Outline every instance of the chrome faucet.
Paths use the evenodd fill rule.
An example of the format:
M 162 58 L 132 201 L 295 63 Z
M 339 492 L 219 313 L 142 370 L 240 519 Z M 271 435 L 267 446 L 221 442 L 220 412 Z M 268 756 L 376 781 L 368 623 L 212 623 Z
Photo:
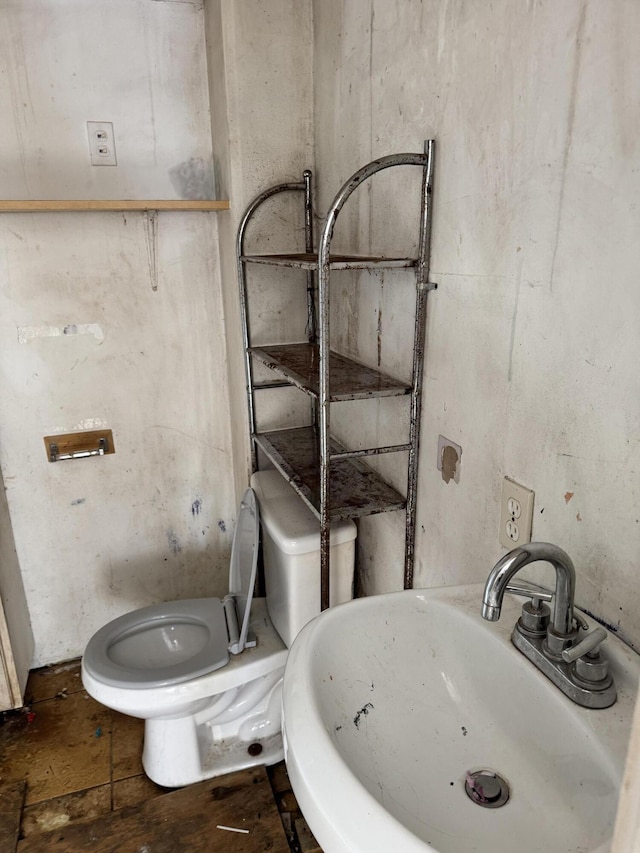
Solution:
M 575 570 L 571 559 L 567 553 L 558 547 L 549 543 L 537 542 L 526 544 L 507 553 L 493 568 L 486 583 L 482 607 L 482 616 L 489 621 L 497 621 L 500 617 L 503 597 L 510 581 L 516 573 L 530 563 L 537 561 L 546 561 L 552 564 L 556 573 L 553 630 L 558 636 L 570 638 L 573 627 L 573 605 L 575 593 Z
M 501 558 L 491 571 L 485 586 L 482 604 L 482 616 L 489 621 L 497 621 L 500 617 L 505 592 L 528 596 L 532 600 L 525 605 L 512 633 L 512 643 L 574 702 L 592 708 L 607 708 L 616 701 L 616 691 L 608 671 L 608 663 L 598 647 L 608 637 L 605 628 L 598 627 L 579 638 L 579 628 L 590 629 L 584 618 L 574 616 L 575 571 L 571 558 L 561 548 L 549 543 L 534 542 L 518 547 Z M 551 593 L 534 585 L 516 586 L 510 583 L 515 574 L 526 566 L 537 561 L 547 561 L 555 568 L 555 590 Z M 549 607 L 543 602 L 554 599 L 554 610 L 552 623 Z

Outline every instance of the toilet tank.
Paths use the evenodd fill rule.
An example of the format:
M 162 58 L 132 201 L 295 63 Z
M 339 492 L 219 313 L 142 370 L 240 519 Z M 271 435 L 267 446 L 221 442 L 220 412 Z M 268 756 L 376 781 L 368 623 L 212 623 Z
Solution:
M 320 543 L 320 522 L 293 489 L 276 470 L 254 472 L 251 478 L 251 485 L 258 499 L 262 531 L 266 597 L 269 616 L 282 639 L 289 647 L 305 624 L 321 612 Z M 353 520 L 332 524 L 330 556 L 330 606 L 352 600 L 353 588 L 356 528 Z

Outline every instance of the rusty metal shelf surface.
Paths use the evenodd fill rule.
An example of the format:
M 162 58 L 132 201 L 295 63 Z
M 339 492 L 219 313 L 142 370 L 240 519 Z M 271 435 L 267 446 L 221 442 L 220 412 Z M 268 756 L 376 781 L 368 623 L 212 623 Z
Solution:
M 411 385 L 374 369 L 370 368 L 336 352 L 330 351 L 329 365 L 330 375 L 330 402 L 336 402 L 386 396 L 403 396 L 411 393 Z M 319 392 L 318 372 L 319 366 L 319 349 L 317 345 L 308 343 L 293 344 L 258 347 L 250 347 L 249 351 L 266 366 L 289 380 L 295 385 L 312 396 L 317 397 Z
M 404 497 L 375 473 L 371 468 L 358 459 L 336 460 L 331 465 L 330 494 L 330 520 L 337 521 L 389 511 L 406 509 L 406 501 Z M 256 434 L 253 440 L 291 483 L 315 514 L 320 519 L 320 473 L 319 466 L 318 433 L 312 426 Z M 330 439 L 331 450 L 337 452 L 344 448 L 335 441 Z
M 387 258 L 378 256 L 338 255 L 333 253 L 330 257 L 330 266 L 331 270 L 370 269 L 391 269 L 414 268 L 417 264 L 417 258 Z M 308 270 L 317 270 L 319 266 L 318 255 L 313 253 L 291 253 L 283 254 L 243 255 L 239 259 L 243 262 L 303 269 Z

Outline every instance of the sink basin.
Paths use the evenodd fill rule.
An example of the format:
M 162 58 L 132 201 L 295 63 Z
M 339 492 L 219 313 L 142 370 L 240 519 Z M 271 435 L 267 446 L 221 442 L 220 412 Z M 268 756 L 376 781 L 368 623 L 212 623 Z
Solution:
M 285 757 L 292 785 L 301 808 L 324 853 L 411 853 L 433 849 L 445 853 L 554 853 L 607 851 L 612 834 L 640 670 L 639 658 L 611 634 L 605 645 L 618 691 L 618 702 L 606 710 L 588 710 L 573 703 L 511 645 L 510 634 L 524 600 L 506 595 L 500 622 L 490 624 L 480 617 L 482 585 L 398 592 L 360 599 L 326 611 L 303 629 L 290 650 L 283 689 Z M 508 798 L 505 804 L 488 808 L 473 801 L 464 789 L 476 771 L 490 771 L 502 777 Z M 491 800 L 496 780 L 487 777 L 487 798 Z

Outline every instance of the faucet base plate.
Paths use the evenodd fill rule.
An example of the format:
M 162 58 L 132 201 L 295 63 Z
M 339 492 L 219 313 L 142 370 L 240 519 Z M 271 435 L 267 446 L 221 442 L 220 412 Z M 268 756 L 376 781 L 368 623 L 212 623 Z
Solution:
M 563 661 L 550 660 L 544 651 L 544 637 L 528 636 L 522 633 L 516 623 L 511 638 L 513 645 L 566 695 L 570 699 L 580 705 L 592 709 L 603 709 L 615 704 L 617 697 L 616 689 L 610 676 L 604 680 L 602 685 L 598 684 L 588 688 L 577 682 L 574 674 L 575 664 L 568 664 Z

